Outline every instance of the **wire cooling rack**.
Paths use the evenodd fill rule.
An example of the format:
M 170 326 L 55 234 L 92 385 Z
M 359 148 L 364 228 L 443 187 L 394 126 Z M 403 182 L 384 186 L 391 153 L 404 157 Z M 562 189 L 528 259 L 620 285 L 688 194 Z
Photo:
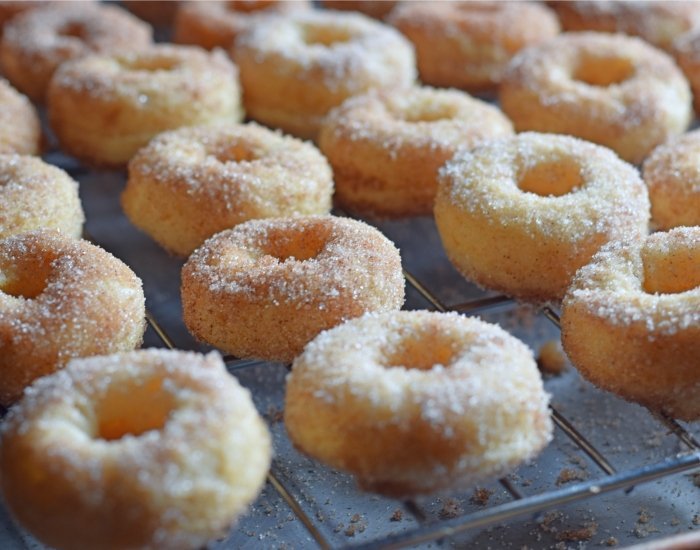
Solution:
M 509 476 L 468 493 L 401 502 L 359 492 L 349 476 L 328 469 L 294 451 L 281 423 L 286 365 L 225 357 L 229 370 L 251 389 L 256 403 L 272 430 L 276 454 L 263 494 L 225 540 L 213 544 L 213 548 L 392 548 L 444 546 L 484 548 L 572 548 L 625 545 L 692 529 L 700 522 L 694 472 L 700 465 L 700 447 L 692 428 L 599 391 L 581 380 L 573 369 L 547 380 L 546 386 L 552 395 L 552 417 L 557 428 L 554 441 L 537 460 Z M 120 211 L 118 199 L 126 177 L 125 173 L 88 171 L 61 155 L 50 155 L 48 160 L 68 170 L 80 183 L 91 238 L 130 265 L 145 282 L 149 327 L 144 345 L 201 350 L 206 350 L 192 339 L 182 324 L 179 299 L 179 271 L 183 261 L 168 256 L 147 237 L 134 229 Z M 558 338 L 558 314 L 554 308 L 533 309 L 502 296 L 482 292 L 459 277 L 444 256 L 432 219 L 421 218 L 377 225 L 400 246 L 406 271 L 407 307 L 459 312 L 497 322 L 537 350 L 543 342 Z M 0 549 L 37 547 L 30 536 L 13 527 L 0 509 Z

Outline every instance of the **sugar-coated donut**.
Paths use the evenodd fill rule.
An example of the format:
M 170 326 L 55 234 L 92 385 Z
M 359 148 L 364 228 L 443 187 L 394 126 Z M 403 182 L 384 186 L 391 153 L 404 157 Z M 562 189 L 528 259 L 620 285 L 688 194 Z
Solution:
M 636 170 L 605 148 L 567 136 L 526 133 L 514 137 L 489 142 L 469 152 L 460 152 L 441 169 L 434 218 L 449 259 L 465 277 L 479 284 L 528 301 L 560 300 L 578 268 L 587 263 L 593 254 L 607 241 L 646 235 L 649 217 L 649 202 L 645 187 Z
M 232 51 L 233 58 L 239 66 L 246 110 L 250 117 L 269 126 L 276 127 L 299 137 L 315 139 L 323 119 L 329 111 L 349 97 L 365 92 L 372 88 L 390 88 L 407 86 L 413 83 L 416 76 L 413 49 L 408 41 L 395 30 L 360 14 L 310 10 L 282 16 L 270 16 L 240 35 Z
M 6 406 L 19 398 L 24 388 L 35 379 L 63 367 L 72 358 L 131 350 L 140 345 L 145 328 L 144 297 L 140 280 L 125 264 L 97 246 L 51 231 L 41 230 L 17 235 L 0 241 L 0 405 Z
M 512 124 L 498 109 L 458 91 L 414 87 L 400 90 L 386 91 L 372 91 L 367 94 L 350 98 L 327 117 L 319 136 L 319 147 L 332 164 L 336 190 L 335 199 L 341 207 L 364 216 L 379 217 L 395 217 L 432 214 L 438 169 L 461 148 L 470 148 L 488 138 L 513 134 Z
M 384 0 L 380 1 L 372 0 L 321 0 L 321 4 L 327 9 L 349 11 L 357 11 L 371 17 L 378 19 L 384 19 L 396 6 L 399 3 L 398 0 Z
M 125 213 L 134 224 L 145 231 L 167 249 L 179 255 L 188 255 L 211 235 L 250 219 L 315 214 L 326 214 L 330 211 L 333 188 L 333 176 L 327 161 L 313 145 L 253 124 L 186 128 L 158 135 L 129 162 L 129 177 L 121 200 Z
M 37 157 L 0 154 L 0 240 L 13 235 L 41 228 L 55 229 L 70 237 L 80 238 L 85 218 L 78 193 L 78 183 L 62 170 L 46 163 Z
M 682 35 L 674 42 L 672 52 L 678 65 L 679 65 L 689 82 L 693 93 L 695 111 L 700 113 L 700 28 L 699 30 L 691 31 Z
M 158 133 L 185 126 L 237 123 L 243 116 L 236 68 L 221 50 L 210 53 L 195 47 L 158 45 L 141 52 L 110 55 L 94 55 L 62 64 L 51 82 L 48 95 L 49 119 L 63 150 L 87 162 L 102 165 L 122 165 Z
M 552 426 L 547 405 L 548 398 L 530 348 L 497 326 L 459 315 L 416 311 L 364 315 L 318 335 L 295 361 L 286 385 L 285 424 L 291 439 L 298 448 L 330 466 L 351 472 L 363 489 L 398 497 L 465 489 L 481 481 L 504 474 L 535 455 L 552 439 Z
M 571 135 L 609 147 L 629 162 L 640 163 L 654 147 L 685 130 L 692 117 L 691 94 L 684 76 L 669 56 L 636 38 L 619 35 L 589 33 L 566 33 L 544 44 L 526 49 L 512 61 L 504 77 L 500 92 L 501 107 L 515 125 L 517 131 L 531 130 Z
M 643 177 L 648 189 L 651 202 L 652 221 L 657 228 L 666 230 L 678 226 L 700 226 L 700 131 L 696 130 L 657 147 L 645 161 L 643 167 Z
M 556 13 L 564 30 L 569 31 L 593 31 L 624 34 L 637 36 L 662 49 L 669 49 L 676 38 L 700 24 L 700 3 L 693 1 L 618 1 L 614 0 L 552 1 L 547 3 Z
M 563 302 L 561 319 L 563 348 L 580 372 L 596 385 L 651 408 L 685 420 L 697 420 L 700 416 L 700 227 L 679 227 L 665 233 L 656 233 L 647 237 L 609 244 L 593 257 L 591 263 L 579 270 Z
M 40 540 L 56 548 L 98 548 L 102 549 L 149 548 L 186 549 L 203 548 L 208 540 L 225 535 L 233 522 L 259 493 L 270 464 L 270 436 L 251 399 L 250 393 L 228 374 L 219 356 L 153 349 L 71 361 L 66 369 L 40 380 L 27 389 L 22 400 L 10 412 L 0 431 L 0 489 L 11 514 Z
M 5 79 L 0 78 L 0 154 L 12 153 L 32 155 L 40 154 L 42 136 L 40 120 L 36 111 L 28 99 L 10 86 Z
M 302 351 L 304 345 L 321 331 L 369 311 L 387 311 L 401 308 L 404 298 L 404 284 L 399 253 L 395 246 L 375 228 L 358 221 L 330 216 L 252 220 L 215 235 L 192 254 L 182 270 L 182 300 L 184 321 L 191 333 L 199 339 L 238 356 L 289 362 Z
M 409 39 L 415 47 L 419 74 L 422 82 L 435 86 L 454 87 L 474 92 L 491 91 L 495 90 L 510 59 L 522 48 L 551 39 L 559 33 L 559 25 L 556 16 L 544 6 L 530 2 L 487 2 L 466 1 L 462 2 L 403 2 L 386 19 Z
M 274 13 L 286 13 L 292 11 L 310 8 L 310 2 L 305 0 L 204 0 L 193 2 L 183 2 L 178 9 L 174 25 L 174 41 L 178 43 L 199 45 L 207 49 L 218 47 L 227 49 L 231 47 L 239 34 L 251 27 L 262 16 Z
M 116 53 L 146 49 L 152 42 L 152 31 L 150 26 L 118 7 L 90 2 L 51 6 L 30 11 L 15 18 L 5 27 L 0 48 L 0 62 L 4 73 L 14 86 L 35 101 L 43 101 L 52 75 L 63 62 L 93 53 Z

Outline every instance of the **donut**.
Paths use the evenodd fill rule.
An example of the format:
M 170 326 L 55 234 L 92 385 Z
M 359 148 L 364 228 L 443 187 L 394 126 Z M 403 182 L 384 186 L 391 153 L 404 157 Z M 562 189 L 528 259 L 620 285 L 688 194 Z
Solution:
M 270 436 L 251 399 L 250 393 L 228 374 L 220 357 L 214 353 L 204 356 L 192 353 L 154 349 L 74 360 L 63 370 L 41 379 L 27 389 L 21 401 L 9 413 L 0 430 L 0 490 L 12 515 L 39 540 L 55 548 L 98 548 L 102 549 L 149 548 L 187 549 L 204 547 L 208 540 L 225 535 L 233 522 L 259 493 L 270 464 Z
M 561 314 L 562 338 L 564 349 L 581 374 L 596 385 L 627 399 L 684 420 L 697 420 L 700 416 L 700 227 L 679 227 L 669 231 L 607 245 L 586 266 L 579 270 L 563 301 Z
M 69 237 L 80 238 L 85 218 L 78 193 L 78 183 L 62 170 L 45 163 L 37 157 L 0 154 L 0 240 L 21 233 L 41 228 L 58 230 Z
M 319 146 L 332 165 L 336 188 L 336 201 L 344 209 L 368 217 L 397 217 L 432 214 L 438 169 L 461 148 L 469 148 L 488 138 L 513 134 L 511 122 L 496 108 L 456 90 L 441 90 L 425 87 L 414 87 L 392 91 L 371 91 L 367 94 L 350 98 L 327 117 L 319 135 Z
M 51 82 L 48 94 L 48 111 L 50 123 L 64 151 L 92 164 L 121 166 L 160 132 L 186 126 L 237 123 L 244 117 L 240 103 L 240 91 L 236 68 L 222 51 L 209 53 L 197 48 L 183 46 L 157 45 L 141 52 L 109 55 L 95 55 L 65 63 L 59 68 Z
M 669 56 L 638 39 L 621 35 L 585 32 L 564 34 L 544 44 L 526 49 L 515 57 L 506 71 L 500 90 L 501 108 L 513 122 L 518 132 L 528 130 L 572 135 L 612 148 L 622 159 L 639 164 L 654 147 L 685 130 L 692 117 L 690 90 L 684 76 Z
M 391 88 L 407 86 L 415 81 L 415 64 L 413 50 L 409 42 L 393 29 L 359 14 L 352 13 L 308 10 L 283 16 L 267 17 L 239 36 L 232 51 L 232 56 L 239 67 L 246 111 L 252 119 L 300 137 L 315 139 L 323 119 L 329 111 L 351 96 L 360 94 L 372 88 Z
M 15 153 L 29 155 L 36 155 L 40 153 L 42 136 L 40 120 L 36 111 L 28 99 L 11 87 L 5 79 L 0 78 L 0 154 Z
M 700 226 L 700 145 L 700 131 L 696 130 L 657 147 L 645 161 L 643 167 L 643 177 L 650 195 L 652 221 L 657 229 L 667 230 L 679 226 Z
M 380 1 L 372 0 L 321 0 L 321 5 L 328 9 L 334 10 L 351 11 L 357 11 L 373 18 L 383 20 L 396 6 L 399 2 L 396 0 L 384 0 Z
M 272 13 L 285 13 L 309 8 L 311 3 L 306 0 L 232 0 L 228 1 L 207 1 L 183 2 L 178 9 L 175 20 L 173 33 L 175 42 L 183 44 L 193 44 L 209 49 L 219 47 L 227 49 L 232 46 L 238 35 L 257 22 L 260 16 L 268 15 Z
M 421 311 L 367 314 L 324 332 L 314 339 L 294 362 L 286 387 L 284 422 L 288 433 L 296 447 L 330 466 L 353 473 L 362 489 L 397 498 L 464 489 L 490 478 L 502 476 L 522 462 L 531 459 L 552 439 L 547 396 L 530 348 L 497 326 L 453 313 L 449 314 Z
M 100 248 L 85 241 L 74 239 L 54 231 L 38 230 L 9 237 L 0 241 L 0 405 L 6 406 L 17 400 L 25 387 L 35 379 L 61 369 L 72 358 L 131 350 L 140 345 L 145 328 L 144 297 L 140 280 L 125 264 Z
M 152 31 L 150 26 L 118 7 L 93 3 L 73 3 L 65 6 L 57 5 L 29 11 L 15 18 L 5 27 L 0 48 L 0 64 L 4 73 L 12 84 L 35 101 L 43 102 L 53 73 L 65 61 L 82 57 L 91 53 L 112 53 L 143 50 L 152 43 Z
M 412 42 L 416 50 L 417 63 L 421 81 L 429 85 L 460 88 L 472 92 L 493 92 L 497 87 L 508 62 L 520 49 L 549 40 L 559 33 L 559 26 L 555 15 L 543 5 L 527 2 L 466 2 L 402 2 L 387 18 L 387 22 L 394 26 Z
M 692 89 L 694 100 L 694 107 L 696 112 L 700 112 L 700 30 L 696 31 L 691 31 L 680 36 L 673 44 L 673 48 L 672 53 L 678 65 L 681 69 L 686 77 Z
M 587 263 L 595 252 L 608 241 L 647 234 L 649 202 L 645 187 L 636 170 L 605 148 L 567 136 L 525 133 L 514 137 L 491 141 L 470 151 L 460 152 L 440 170 L 435 207 L 435 220 L 444 247 L 450 260 L 462 275 L 480 285 L 526 301 L 539 302 L 560 300 L 578 268 Z
M 181 293 L 184 321 L 189 331 L 198 339 L 240 357 L 254 357 L 274 361 L 289 362 L 302 351 L 304 345 L 321 331 L 369 311 L 387 311 L 401 308 L 404 298 L 404 284 L 399 253 L 393 244 L 377 230 L 363 222 L 331 216 L 307 216 L 309 217 L 251 220 L 214 236 L 192 254 L 183 268 Z
M 333 176 L 327 161 L 313 145 L 253 124 L 185 128 L 161 134 L 155 138 L 130 161 L 127 185 L 122 196 L 123 209 L 129 219 L 168 250 L 176 254 L 187 256 L 210 236 L 250 219 L 313 214 L 326 214 L 330 211 L 333 188 Z
M 9 21 L 17 15 L 26 11 L 31 10 L 48 5 L 49 4 L 48 0 L 2 0 L 0 3 L 0 38 L 1 40 L 4 27 Z
M 553 1 L 547 3 L 556 13 L 564 31 L 593 31 L 611 33 L 620 33 L 639 37 L 657 47 L 668 50 L 677 37 L 700 24 L 700 4 L 693 1 L 620 1 L 599 0 L 595 1 Z

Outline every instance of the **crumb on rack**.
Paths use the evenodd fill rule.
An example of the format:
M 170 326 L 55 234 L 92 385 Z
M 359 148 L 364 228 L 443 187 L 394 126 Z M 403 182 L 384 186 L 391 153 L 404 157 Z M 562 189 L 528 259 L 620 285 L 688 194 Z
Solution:
M 618 539 L 613 536 L 611 536 L 606 539 L 603 542 L 604 545 L 609 547 L 613 547 L 618 545 L 619 543 Z
M 563 542 L 572 542 L 589 541 L 597 533 L 598 525 L 596 522 L 591 522 L 578 529 L 570 529 L 564 530 L 556 534 L 556 540 Z
M 470 502 L 479 506 L 486 506 L 490 498 L 493 493 L 493 491 L 483 488 L 475 488 L 474 492 L 470 498 Z
M 558 486 L 574 481 L 583 481 L 587 479 L 588 475 L 584 470 L 576 468 L 563 468 L 560 472 L 556 481 L 556 485 Z
M 567 364 L 567 360 L 561 347 L 561 342 L 558 340 L 549 340 L 542 345 L 539 351 L 537 362 L 539 368 L 542 373 L 546 375 L 556 376 L 560 375 L 565 371 Z
M 391 522 L 398 522 L 402 521 L 403 517 L 403 511 L 400 509 L 396 509 L 391 516 L 390 519 Z
M 461 514 L 462 510 L 461 504 L 457 499 L 453 498 L 449 498 L 444 500 L 442 509 L 439 512 L 439 517 L 442 519 L 449 519 L 457 517 Z

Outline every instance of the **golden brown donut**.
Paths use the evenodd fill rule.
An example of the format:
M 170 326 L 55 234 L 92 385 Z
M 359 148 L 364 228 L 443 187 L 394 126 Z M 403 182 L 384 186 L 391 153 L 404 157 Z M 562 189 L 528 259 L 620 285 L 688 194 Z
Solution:
M 15 18 L 5 27 L 0 48 L 0 63 L 4 73 L 14 86 L 35 101 L 44 101 L 51 76 L 63 62 L 93 53 L 119 53 L 146 49 L 152 42 L 152 31 L 150 26 L 118 7 L 93 3 L 72 3 L 64 6 L 58 5 L 29 11 Z
M 345 12 L 317 11 L 310 10 L 282 16 L 267 17 L 241 35 L 232 51 L 232 55 L 240 70 L 246 111 L 251 118 L 269 126 L 279 128 L 298 137 L 315 139 L 323 119 L 329 111 L 349 97 L 365 92 L 372 88 L 391 88 L 408 86 L 415 81 L 415 62 L 412 48 L 409 42 L 393 29 L 359 14 Z
M 239 123 L 243 116 L 236 68 L 222 51 L 210 53 L 195 47 L 156 45 L 142 52 L 111 55 L 95 55 L 64 63 L 52 78 L 48 96 L 49 120 L 63 150 L 89 163 L 101 165 L 122 165 L 156 135 L 164 131 L 186 126 Z
M 640 163 L 654 147 L 685 130 L 692 118 L 691 97 L 687 81 L 669 56 L 634 37 L 588 32 L 584 33 L 566 33 L 544 44 L 526 49 L 512 61 L 504 77 L 500 90 L 501 107 L 519 132 L 527 130 L 571 135 L 609 147 L 630 163 Z
M 637 36 L 657 47 L 668 50 L 677 37 L 700 24 L 700 3 L 693 1 L 628 1 L 620 0 L 570 1 L 549 1 L 548 6 L 554 9 L 565 31 L 592 31 L 624 34 Z
M 122 197 L 123 208 L 130 220 L 168 250 L 179 255 L 188 255 L 210 236 L 250 219 L 317 214 L 326 214 L 330 211 L 333 188 L 333 176 L 327 161 L 313 145 L 253 124 L 185 128 L 158 135 L 130 161 L 128 182 Z
M 532 458 L 552 439 L 552 426 L 541 378 L 529 347 L 495 325 L 457 315 L 420 311 L 367 314 L 318 335 L 295 361 L 286 385 L 285 426 L 296 447 L 327 464 L 354 474 L 361 488 L 397 497 L 462 490 L 488 479 L 506 474 L 522 462 Z
M 348 11 L 357 11 L 373 18 L 378 19 L 383 19 L 399 4 L 398 0 L 321 0 L 321 5 L 328 9 Z
M 456 90 L 441 90 L 425 87 L 414 87 L 392 91 L 372 91 L 364 95 L 351 98 L 332 111 L 325 121 L 319 136 L 319 147 L 332 164 L 336 188 L 336 200 L 341 207 L 364 216 L 377 217 L 396 217 L 432 214 L 438 169 L 461 148 L 470 148 L 485 139 L 513 134 L 512 124 L 498 109 Z
M 183 44 L 193 44 L 209 49 L 220 47 L 227 49 L 231 47 L 238 35 L 253 25 L 261 16 L 277 13 L 283 13 L 310 8 L 310 2 L 306 0 L 217 0 L 211 1 L 203 0 L 199 1 L 182 2 L 177 12 L 174 25 L 174 41 Z
M 0 405 L 7 406 L 19 398 L 24 388 L 35 379 L 60 369 L 72 358 L 131 350 L 140 345 L 145 328 L 144 297 L 140 280 L 125 264 L 102 249 L 85 241 L 77 240 L 53 231 L 42 230 L 20 234 L 0 241 Z
M 78 193 L 78 183 L 62 170 L 46 163 L 37 157 L 0 154 L 0 239 L 40 228 L 59 230 L 69 237 L 80 238 L 85 218 Z
M 153 349 L 71 361 L 67 368 L 34 383 L 2 424 L 0 455 L 0 491 L 12 515 L 40 540 L 54 548 L 98 548 L 106 550 L 134 548 L 203 549 L 208 540 L 221 537 L 258 494 L 270 464 L 270 436 L 251 399 L 250 393 L 228 374 L 219 356 Z
M 652 221 L 658 229 L 666 230 L 679 226 L 700 226 L 700 131 L 696 130 L 657 147 L 645 161 L 643 167 L 643 177 L 648 189 L 651 202 Z
M 375 228 L 358 221 L 330 216 L 252 220 L 215 235 L 192 254 L 182 270 L 182 300 L 184 321 L 191 333 L 199 339 L 237 356 L 289 362 L 302 351 L 304 345 L 321 331 L 369 311 L 387 311 L 401 308 L 404 298 L 404 284 L 399 253 L 395 246 Z
M 700 416 L 700 227 L 680 227 L 667 232 L 609 244 L 596 254 L 588 265 L 579 270 L 563 302 L 561 319 L 563 345 L 572 362 L 588 380 L 627 399 L 685 420 L 697 420 Z
M 388 16 L 387 21 L 407 37 L 415 47 L 419 74 L 422 82 L 436 86 L 460 88 L 472 92 L 494 91 L 498 85 L 509 60 L 521 49 L 550 39 L 559 33 L 559 26 L 555 15 L 544 6 L 529 2 L 478 2 L 474 1 L 454 2 L 441 1 L 437 2 L 403 2 Z
M 5 79 L 0 78 L 0 154 L 13 153 L 31 155 L 36 155 L 40 154 L 42 136 L 40 120 L 36 111 L 28 99 L 9 85 Z
M 646 235 L 649 216 L 649 202 L 645 187 L 636 170 L 605 148 L 567 136 L 526 133 L 514 137 L 491 141 L 470 151 L 459 152 L 441 171 L 435 206 L 436 223 L 448 257 L 462 275 L 478 284 L 524 300 L 537 302 L 561 300 L 577 269 L 588 262 L 593 254 L 607 241 Z

